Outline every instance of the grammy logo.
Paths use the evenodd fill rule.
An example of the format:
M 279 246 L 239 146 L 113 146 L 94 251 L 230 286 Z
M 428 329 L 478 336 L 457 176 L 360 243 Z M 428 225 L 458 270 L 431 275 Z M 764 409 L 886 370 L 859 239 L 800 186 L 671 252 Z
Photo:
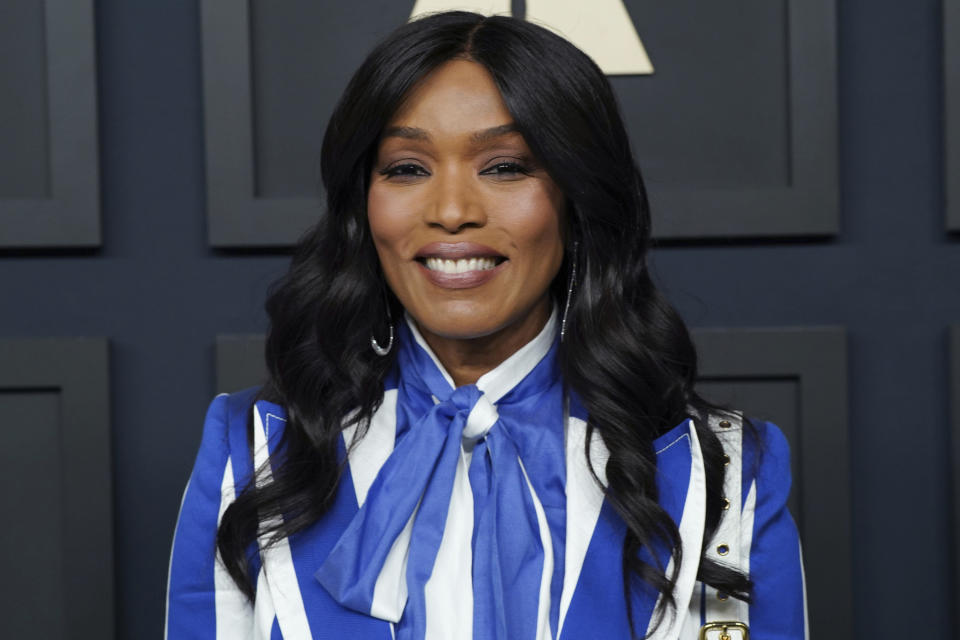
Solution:
M 652 74 L 654 70 L 651 61 L 622 0 L 593 0 L 586 2 L 579 0 L 526 0 L 526 19 L 552 30 L 570 41 L 590 56 L 607 75 Z M 454 10 L 465 10 L 488 15 L 511 15 L 511 0 L 416 0 L 411 16 L 411 20 L 425 13 Z

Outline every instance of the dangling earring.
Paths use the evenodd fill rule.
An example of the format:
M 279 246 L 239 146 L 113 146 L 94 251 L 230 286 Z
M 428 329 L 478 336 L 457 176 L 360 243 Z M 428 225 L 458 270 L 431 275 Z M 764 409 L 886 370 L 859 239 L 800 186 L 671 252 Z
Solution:
M 571 269 L 568 284 L 568 294 L 566 298 L 564 309 L 561 322 L 560 339 L 562 343 L 565 334 L 567 319 L 571 300 L 576 282 L 576 271 L 578 256 L 578 242 L 574 240 L 573 247 L 573 257 L 571 263 Z
M 388 326 L 389 335 L 388 344 L 384 347 L 380 345 L 372 334 L 370 340 L 372 348 L 377 355 L 382 357 L 388 355 L 392 348 L 394 341 L 394 329 L 390 312 L 389 300 L 388 299 L 385 290 L 384 293 L 384 299 L 387 312 Z

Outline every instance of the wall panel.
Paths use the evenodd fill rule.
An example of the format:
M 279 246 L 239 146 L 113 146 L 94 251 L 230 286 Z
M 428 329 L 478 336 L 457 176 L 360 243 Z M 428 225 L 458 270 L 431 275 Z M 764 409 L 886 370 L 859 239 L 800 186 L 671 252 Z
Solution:
M 954 232 L 960 232 L 960 4 L 955 0 L 943 0 L 943 31 L 944 37 L 943 50 L 944 90 L 944 173 L 947 229 Z
M 960 526 L 956 523 L 960 522 L 960 324 L 955 324 L 948 329 L 948 365 L 949 369 L 948 388 L 951 418 L 952 464 L 952 486 L 953 528 L 954 544 L 960 543 Z M 960 580 L 960 552 L 954 552 L 954 572 L 953 577 L 955 590 L 954 595 L 956 603 L 960 604 L 960 589 L 956 588 Z
M 799 528 L 804 549 L 810 620 L 817 637 L 840 640 L 852 637 L 851 490 L 851 462 L 847 418 L 847 372 L 845 331 L 838 328 L 800 328 L 792 329 L 702 329 L 693 331 L 701 359 L 700 388 L 711 399 L 745 411 L 749 415 L 777 422 L 790 442 L 794 484 L 790 505 Z
M 5 514 L 5 524 L 0 530 L 0 548 L 4 549 L 5 578 L 0 585 L 0 599 L 5 637 L 59 640 L 95 638 L 108 640 L 114 637 L 112 496 L 107 342 L 103 339 L 6 339 L 0 339 L 0 412 L 4 417 L 4 445 L 0 450 L 0 462 L 8 479 L 0 495 L 0 513 Z
M 0 10 L 0 95 L 0 166 L 0 248 L 91 247 L 100 245 L 99 170 L 93 0 L 6 0 Z
M 264 358 L 264 347 L 265 341 L 262 335 L 221 335 L 216 337 L 215 352 L 215 372 L 217 393 L 228 393 L 264 383 L 267 377 L 267 373 Z

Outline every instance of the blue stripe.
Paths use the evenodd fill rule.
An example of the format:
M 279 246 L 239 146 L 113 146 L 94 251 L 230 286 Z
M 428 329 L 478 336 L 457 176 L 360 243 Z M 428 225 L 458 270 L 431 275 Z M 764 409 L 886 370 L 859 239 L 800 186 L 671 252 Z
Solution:
M 741 445 L 741 512 L 747 498 L 753 480 L 757 477 L 763 446 L 758 440 L 761 436 L 760 426 L 764 423 L 757 423 L 744 416 L 743 423 Z
M 786 506 L 791 484 L 789 444 L 777 426 L 768 422 L 757 425 L 761 448 L 756 478 L 757 485 L 756 506 L 750 562 L 750 573 L 754 583 L 753 602 L 750 607 L 751 636 L 772 640 L 802 640 L 804 636 L 803 593 L 801 562 L 796 526 Z
M 622 548 L 627 526 L 605 499 L 586 554 L 580 576 L 564 623 L 563 638 L 630 638 L 630 629 L 623 595 Z M 684 422 L 654 441 L 653 446 L 657 452 L 657 481 L 661 505 L 678 527 L 682 516 L 690 475 L 691 454 L 688 422 Z M 631 581 L 631 603 L 635 634 L 642 638 L 646 633 L 659 593 L 647 583 L 634 576 Z M 656 553 L 657 560 L 664 569 L 669 561 L 669 550 L 661 544 Z M 571 400 L 570 415 L 576 417 L 577 409 Z M 649 563 L 651 556 L 644 552 L 643 559 Z M 677 603 L 683 608 L 687 603 Z
M 565 565 L 566 525 L 566 475 L 565 428 L 562 418 L 564 401 L 562 383 L 558 376 L 556 383 L 543 393 L 531 397 L 511 407 L 518 424 L 537 426 L 523 429 L 517 434 L 516 444 L 530 482 L 543 508 L 551 538 L 554 569 L 549 586 L 551 607 L 549 613 L 549 622 L 552 635 L 556 636 Z M 557 420 L 544 420 L 546 416 L 555 416 Z
M 214 399 L 208 410 L 204 424 L 202 441 L 184 498 L 176 530 L 171 559 L 168 610 L 168 639 L 173 640 L 214 637 L 216 632 L 215 590 L 214 580 L 215 538 L 221 495 L 221 486 L 228 456 L 225 410 L 228 398 L 221 396 Z
M 563 626 L 563 638 L 575 640 L 582 638 L 631 638 L 625 607 L 622 588 L 621 553 L 626 527 L 623 521 L 614 511 L 609 502 L 604 501 L 599 516 Z M 641 625 L 636 625 L 641 637 L 645 630 Z

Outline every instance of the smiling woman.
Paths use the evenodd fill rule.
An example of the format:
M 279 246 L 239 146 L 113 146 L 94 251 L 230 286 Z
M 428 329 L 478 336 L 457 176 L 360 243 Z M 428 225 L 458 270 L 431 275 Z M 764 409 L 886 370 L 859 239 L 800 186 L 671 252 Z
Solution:
M 561 267 L 564 251 L 562 238 L 564 195 L 542 166 L 537 163 L 514 123 L 490 73 L 481 64 L 463 59 L 447 62 L 424 79 L 408 96 L 402 108 L 394 115 L 379 145 L 368 192 L 367 213 L 372 236 L 387 283 L 457 384 L 469 384 L 534 338 L 549 317 L 552 303 L 549 287 Z
M 399 27 L 368 56 L 349 84 L 326 128 L 321 161 L 328 210 L 299 245 L 288 274 L 276 284 L 266 305 L 271 321 L 266 357 L 271 377 L 265 387 L 222 396 L 212 403 L 175 535 L 168 598 L 167 638 L 471 638 L 523 640 L 650 637 L 665 640 L 704 638 L 804 638 L 806 625 L 799 540 L 786 506 L 790 478 L 786 443 L 778 428 L 708 404 L 695 392 L 696 354 L 682 320 L 653 285 L 646 262 L 651 230 L 646 196 L 609 83 L 590 58 L 553 32 L 521 20 L 451 11 Z

